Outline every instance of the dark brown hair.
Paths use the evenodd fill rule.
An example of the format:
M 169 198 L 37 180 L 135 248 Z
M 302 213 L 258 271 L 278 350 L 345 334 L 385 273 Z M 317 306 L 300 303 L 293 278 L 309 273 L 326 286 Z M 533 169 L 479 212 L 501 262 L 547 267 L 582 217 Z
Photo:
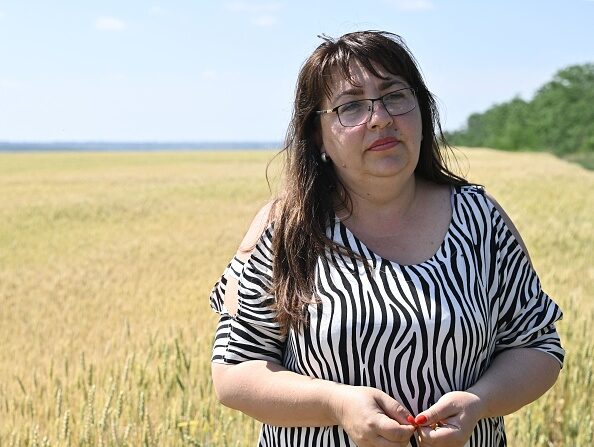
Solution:
M 393 33 L 377 31 L 362 31 L 346 34 L 337 39 L 321 36 L 324 40 L 304 63 L 298 76 L 292 117 L 287 133 L 283 151 L 285 155 L 284 188 L 275 205 L 273 243 L 273 270 L 272 291 L 275 295 L 279 321 L 284 332 L 291 328 L 298 329 L 306 320 L 305 307 L 314 300 L 315 267 L 320 256 L 326 256 L 327 249 L 349 251 L 327 238 L 326 229 L 334 215 L 336 199 L 350 211 L 350 198 L 337 177 L 331 163 L 320 163 L 319 158 L 319 117 L 315 112 L 320 109 L 323 99 L 331 96 L 332 74 L 339 74 L 354 84 L 350 63 L 355 60 L 376 77 L 383 78 L 378 69 L 401 77 L 415 90 L 422 118 L 422 139 L 419 160 L 415 170 L 417 176 L 438 184 L 457 185 L 467 184 L 466 180 L 447 169 L 443 151 L 449 149 L 442 132 L 435 100 L 427 88 L 414 58 L 401 38 Z

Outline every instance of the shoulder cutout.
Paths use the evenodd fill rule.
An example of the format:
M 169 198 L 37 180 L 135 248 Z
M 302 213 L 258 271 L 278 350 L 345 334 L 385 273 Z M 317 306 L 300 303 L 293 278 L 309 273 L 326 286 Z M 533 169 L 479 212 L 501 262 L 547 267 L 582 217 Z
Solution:
M 243 263 L 247 262 L 252 252 L 255 248 L 260 238 L 270 222 L 274 209 L 274 201 L 271 201 L 262 207 L 255 216 L 236 253 L 235 258 Z M 228 276 L 224 297 L 225 306 L 230 315 L 236 316 L 238 308 L 238 296 L 239 284 L 237 279 Z
M 236 254 L 236 258 L 244 262 L 248 259 L 251 253 L 254 249 L 259 239 L 267 227 L 271 220 L 275 202 L 271 201 L 262 207 L 258 212 L 252 221 L 248 230 L 240 244 Z
M 491 201 L 501 216 L 511 232 L 516 239 L 526 255 L 531 265 L 532 265 L 529 253 L 525 244 L 521 237 L 519 232 L 513 223 L 511 219 L 506 213 L 501 206 L 489 193 L 485 193 L 486 197 Z

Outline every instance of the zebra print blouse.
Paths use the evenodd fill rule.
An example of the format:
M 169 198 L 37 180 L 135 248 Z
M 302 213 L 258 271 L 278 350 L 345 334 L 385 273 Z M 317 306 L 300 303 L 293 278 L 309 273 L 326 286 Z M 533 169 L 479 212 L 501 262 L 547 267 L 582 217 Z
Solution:
M 234 257 L 210 295 L 211 307 L 221 315 L 214 342 L 212 361 L 234 364 L 254 359 L 276 362 L 297 373 L 346 384 L 377 387 L 397 399 L 413 414 L 421 412 L 449 391 L 467 389 L 479 379 L 499 352 L 514 347 L 530 347 L 549 353 L 562 364 L 564 355 L 554 323 L 562 317 L 561 309 L 541 290 L 540 282 L 527 257 L 497 210 L 479 186 L 456 187 L 452 193 L 453 212 L 447 234 L 433 257 L 417 265 L 401 265 L 382 258 L 371 251 L 338 220 L 326 230 L 331 238 L 362 256 L 363 261 L 335 253 L 319 259 L 316 270 L 315 289 L 318 301 L 307 308 L 309 323 L 304 329 L 281 336 L 273 308 L 274 297 L 267 292 L 271 281 L 271 254 L 272 224 L 263 234 L 249 259 L 244 264 Z M 263 424 L 258 446 L 356 446 L 340 426 L 316 427 L 279 427 Z M 491 447 L 507 445 L 502 417 L 480 420 L 466 446 Z M 239 281 L 239 308 L 235 317 L 228 314 L 223 301 L 227 279 L 230 275 Z M 362 262 L 367 262 L 372 269 L 365 269 Z M 412 438 L 409 445 L 416 446 L 416 440 Z

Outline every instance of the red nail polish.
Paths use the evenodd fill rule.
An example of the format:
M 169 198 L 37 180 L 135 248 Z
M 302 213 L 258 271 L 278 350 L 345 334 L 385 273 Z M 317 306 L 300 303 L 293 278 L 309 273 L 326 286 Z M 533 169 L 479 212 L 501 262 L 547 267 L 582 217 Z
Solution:
M 407 418 L 407 420 L 410 424 L 415 425 L 416 425 L 415 420 L 415 418 L 411 415 L 410 414 Z
M 420 415 L 416 417 L 415 422 L 417 424 L 422 424 L 426 423 L 428 419 L 427 418 L 425 415 Z

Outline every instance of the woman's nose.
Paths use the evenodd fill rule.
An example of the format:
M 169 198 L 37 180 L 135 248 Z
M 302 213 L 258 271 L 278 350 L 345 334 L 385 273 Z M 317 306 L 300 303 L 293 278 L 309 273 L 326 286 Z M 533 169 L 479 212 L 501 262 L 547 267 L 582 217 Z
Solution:
M 388 112 L 386 108 L 381 99 L 375 99 L 372 104 L 371 116 L 368 122 L 368 127 L 372 128 L 377 127 L 382 128 L 392 123 L 393 118 Z

